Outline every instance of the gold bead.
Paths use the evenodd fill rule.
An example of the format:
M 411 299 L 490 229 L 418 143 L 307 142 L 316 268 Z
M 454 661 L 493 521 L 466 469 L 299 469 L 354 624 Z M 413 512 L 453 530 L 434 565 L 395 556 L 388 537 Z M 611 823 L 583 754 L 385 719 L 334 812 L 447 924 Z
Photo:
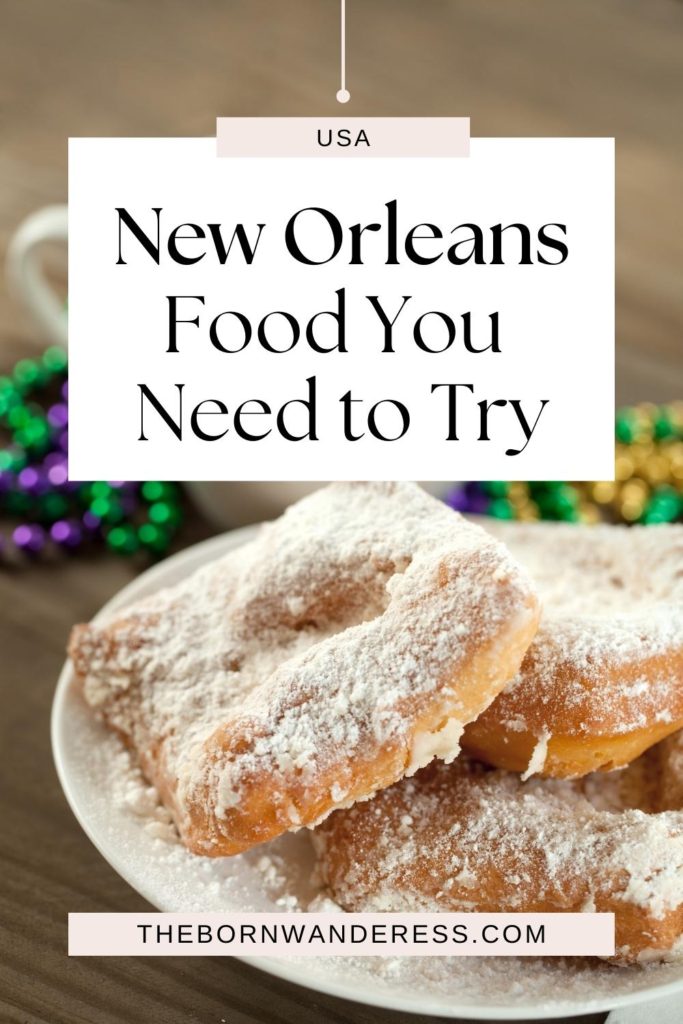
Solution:
M 635 471 L 640 470 L 655 453 L 655 445 L 650 441 L 646 441 L 630 446 L 629 453 L 634 463 Z
M 515 517 L 520 521 L 534 521 L 539 519 L 539 513 L 538 508 L 534 502 L 528 500 L 515 507 Z
M 601 521 L 602 518 L 599 510 L 596 505 L 588 503 L 579 505 L 579 513 L 581 521 L 588 524 L 595 524 Z
M 644 507 L 644 503 L 636 500 L 627 500 L 622 503 L 620 507 L 620 512 L 624 520 L 628 522 L 633 522 L 640 518 L 643 512 Z
M 669 412 L 670 418 L 674 425 L 679 429 L 683 429 L 683 401 L 676 401 L 669 404 Z
M 595 483 L 589 488 L 589 492 L 594 501 L 600 504 L 607 504 L 613 501 L 617 492 L 617 484 L 612 481 L 600 481 Z
M 645 478 L 649 483 L 654 484 L 662 483 L 669 480 L 670 474 L 670 469 L 669 462 L 661 455 L 654 454 L 647 459 L 643 469 L 643 474 Z
M 647 498 L 649 493 L 649 488 L 647 483 L 643 480 L 639 478 L 635 478 L 626 482 L 621 489 L 620 496 L 621 502 L 630 504 L 637 503 L 642 506 Z
M 508 496 L 509 500 L 514 504 L 515 502 L 526 501 L 529 499 L 529 489 L 527 484 L 523 482 L 511 482 L 509 485 Z
M 618 454 L 615 460 L 615 478 L 619 481 L 624 481 L 629 479 L 633 474 L 635 467 L 635 462 L 631 455 L 623 454 Z
M 683 442 L 677 441 L 666 446 L 663 450 L 663 454 L 666 458 L 669 464 L 670 472 L 673 478 L 678 478 L 678 474 L 683 466 Z

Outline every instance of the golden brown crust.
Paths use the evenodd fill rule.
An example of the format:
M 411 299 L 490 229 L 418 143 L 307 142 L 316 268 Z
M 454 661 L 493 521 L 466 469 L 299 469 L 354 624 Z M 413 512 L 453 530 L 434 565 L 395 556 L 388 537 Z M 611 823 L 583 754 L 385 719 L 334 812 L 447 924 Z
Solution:
M 627 765 L 652 745 L 683 726 L 683 527 L 640 528 L 560 526 L 556 524 L 498 524 L 491 529 L 529 570 L 538 584 L 543 607 L 542 624 L 515 680 L 477 721 L 466 727 L 462 747 L 472 755 L 501 768 L 525 773 L 541 741 L 544 755 L 532 768 L 546 777 L 573 777 Z
M 679 774 L 683 761 L 683 741 L 680 733 L 652 750 L 631 769 L 613 776 L 600 775 L 573 782 L 537 779 L 523 784 L 517 775 L 486 768 L 462 757 L 448 767 L 437 762 L 362 804 L 335 813 L 313 834 L 322 873 L 334 898 L 348 911 L 393 910 L 507 912 L 577 912 L 592 910 L 615 913 L 617 959 L 623 962 L 667 957 L 680 942 L 683 931 L 683 815 L 680 803 L 674 812 L 660 782 L 668 770 L 679 780 L 679 796 L 683 796 Z

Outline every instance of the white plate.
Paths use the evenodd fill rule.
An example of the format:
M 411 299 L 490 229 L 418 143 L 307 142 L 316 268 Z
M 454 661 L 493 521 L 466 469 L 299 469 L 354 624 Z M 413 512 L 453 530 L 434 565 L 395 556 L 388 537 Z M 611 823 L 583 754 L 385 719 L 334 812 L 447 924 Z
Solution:
M 139 807 L 140 789 L 131 791 L 125 753 L 116 738 L 96 722 L 73 685 L 72 665 L 67 661 L 60 676 L 53 705 L 52 740 L 58 775 L 71 808 L 87 835 L 114 869 L 151 904 L 164 912 L 205 911 L 287 910 L 295 899 L 304 908 L 314 893 L 310 880 L 312 863 L 308 833 L 293 834 L 238 857 L 211 860 L 191 855 L 180 846 L 154 834 L 159 829 Z M 248 962 L 272 974 L 319 991 L 386 1008 L 459 1018 L 532 1019 L 596 1012 L 681 992 L 683 1002 L 683 964 L 656 965 L 646 968 L 617 968 L 588 959 L 568 962 L 496 958 L 432 958 L 425 960 L 390 958 L 276 959 L 253 957 Z M 251 538 L 254 527 L 234 531 L 181 552 L 139 576 L 103 608 L 101 615 L 183 578 L 203 564 Z

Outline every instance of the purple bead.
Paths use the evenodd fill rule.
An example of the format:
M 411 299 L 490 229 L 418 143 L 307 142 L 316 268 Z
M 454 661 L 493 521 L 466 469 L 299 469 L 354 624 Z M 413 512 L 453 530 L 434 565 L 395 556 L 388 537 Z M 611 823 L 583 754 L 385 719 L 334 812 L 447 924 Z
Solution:
M 68 406 L 64 403 L 58 403 L 51 406 L 47 413 L 47 419 L 51 426 L 56 429 L 61 429 L 67 426 L 68 422 Z
M 86 510 L 82 517 L 83 524 L 88 531 L 95 531 L 99 529 L 102 520 L 97 516 L 93 514 L 90 510 Z
M 68 380 L 65 380 L 62 385 L 61 390 L 61 397 L 63 398 L 64 402 L 68 402 Z
M 31 495 L 39 495 L 45 492 L 46 488 L 46 482 L 44 477 L 40 470 L 33 466 L 26 466 L 19 474 L 17 480 L 19 489 Z
M 469 500 L 463 488 L 458 487 L 447 493 L 444 500 L 453 510 L 460 512 L 465 512 L 469 510 Z
M 480 514 L 482 515 L 487 513 L 489 505 L 489 500 L 487 496 L 483 494 L 470 496 L 468 511 L 473 514 Z
M 37 554 L 43 549 L 45 542 L 45 532 L 40 526 L 33 524 L 22 524 L 13 531 L 12 538 L 17 548 L 32 554 Z
M 68 430 L 64 429 L 60 434 L 58 440 L 59 446 L 65 454 L 68 450 Z
M 446 497 L 447 503 L 456 510 L 464 513 L 477 514 L 485 514 L 489 506 L 489 499 L 483 491 L 477 482 L 468 482 L 464 487 L 456 488 Z
M 68 478 L 68 473 L 66 461 L 64 461 L 60 464 L 55 464 L 48 470 L 47 475 L 50 484 L 54 487 L 60 487 L 66 483 Z
M 53 540 L 59 545 L 70 548 L 74 548 L 78 546 L 82 539 L 82 531 L 79 524 L 73 520 L 59 520 L 54 523 L 50 529 L 50 534 Z
M 467 501 L 466 511 L 473 514 L 484 514 L 488 511 L 490 500 L 483 490 L 480 483 L 475 481 L 466 483 L 464 489 Z
M 14 481 L 14 474 L 9 470 L 2 470 L 0 473 L 0 494 L 5 493 L 12 488 Z
M 56 465 L 66 464 L 67 459 L 65 453 L 58 451 L 53 451 L 46 455 L 43 461 L 43 469 L 48 470 Z
M 35 486 L 40 478 L 38 472 L 33 466 L 29 466 L 20 471 L 18 478 L 19 487 L 30 492 Z

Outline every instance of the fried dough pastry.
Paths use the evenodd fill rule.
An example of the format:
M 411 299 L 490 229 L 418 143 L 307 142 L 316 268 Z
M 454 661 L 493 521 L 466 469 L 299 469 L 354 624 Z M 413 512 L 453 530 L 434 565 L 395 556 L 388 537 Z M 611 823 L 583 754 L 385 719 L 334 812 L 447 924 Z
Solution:
M 624 772 L 594 774 L 579 780 L 532 779 L 523 783 L 518 774 L 485 767 L 463 755 L 448 766 L 439 761 L 351 809 L 334 812 L 313 834 L 321 873 L 334 899 L 348 911 L 615 912 L 616 960 L 624 963 L 675 958 L 683 953 L 683 736 L 679 733 L 653 748 Z
M 195 853 L 213 856 L 234 854 L 287 831 L 318 822 L 334 809 L 368 797 L 437 757 L 449 759 L 457 754 L 462 727 L 480 714 L 517 670 L 537 627 L 538 605 L 531 582 L 502 545 L 412 484 L 339 484 L 325 488 L 291 507 L 279 521 L 262 527 L 256 539 L 197 572 L 191 578 L 99 623 L 75 627 L 69 649 L 87 701 L 137 753 L 142 769 L 172 813 L 184 843 Z
M 650 746 L 683 727 L 683 526 L 636 527 L 503 523 L 490 525 L 491 532 L 506 544 L 514 556 L 528 569 L 537 584 L 543 607 L 541 625 L 516 678 L 463 736 L 463 748 L 476 758 L 509 770 L 555 777 L 576 777 L 600 769 L 608 770 L 628 764 Z

